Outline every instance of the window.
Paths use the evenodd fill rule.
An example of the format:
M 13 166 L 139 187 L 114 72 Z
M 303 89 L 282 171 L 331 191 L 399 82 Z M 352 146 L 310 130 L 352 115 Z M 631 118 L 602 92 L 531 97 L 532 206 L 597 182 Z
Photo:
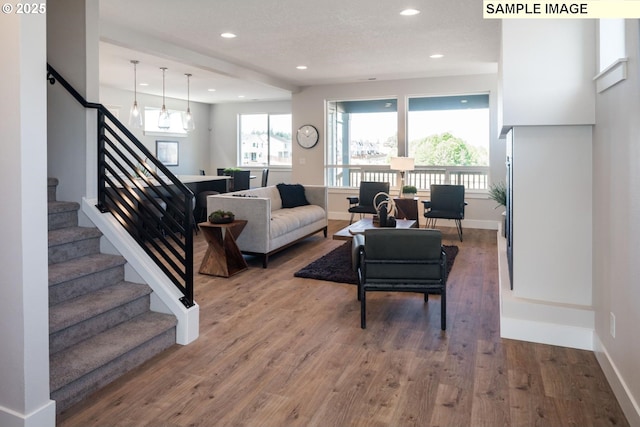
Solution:
M 327 181 L 329 186 L 359 186 L 360 179 L 369 180 L 383 179 L 390 175 L 388 167 L 390 158 L 397 155 L 398 151 L 397 134 L 397 99 L 378 99 L 376 100 L 332 101 L 327 103 L 327 115 L 328 119 L 327 130 Z
M 292 148 L 291 129 L 292 123 L 290 114 L 240 114 L 239 119 L 239 146 L 241 162 L 240 166 L 253 167 L 276 166 L 291 166 L 291 152 Z
M 393 188 L 399 185 L 397 172 L 389 169 L 390 158 L 396 156 L 406 156 L 415 158 L 415 170 L 406 172 L 405 184 L 415 186 L 420 190 L 428 190 L 431 184 L 463 184 L 467 189 L 484 190 L 488 189 L 490 127 L 489 94 L 461 96 L 419 97 L 408 98 L 406 120 L 398 117 L 396 99 L 341 101 L 327 101 L 327 160 L 326 165 L 327 185 L 338 187 L 357 187 L 362 180 L 387 181 Z M 406 122 L 407 143 L 397 143 L 398 123 Z
M 599 22 L 599 71 L 603 71 L 618 60 L 626 57 L 625 46 L 625 19 L 600 19 Z
M 419 188 L 427 188 L 431 184 L 445 183 L 462 184 L 471 189 L 486 189 L 488 184 L 490 132 L 489 96 L 485 94 L 481 95 L 409 98 L 407 127 L 408 156 L 415 158 L 416 170 L 408 175 L 409 184 L 415 185 Z M 420 172 L 421 167 L 426 168 L 428 172 Z

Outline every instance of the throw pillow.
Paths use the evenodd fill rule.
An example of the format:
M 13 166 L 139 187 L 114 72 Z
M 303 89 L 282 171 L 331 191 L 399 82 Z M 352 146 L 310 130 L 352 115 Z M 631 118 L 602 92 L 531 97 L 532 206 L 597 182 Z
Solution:
M 276 185 L 280 195 L 282 202 L 282 208 L 291 208 L 308 205 L 310 204 L 306 198 L 305 193 L 304 187 L 300 184 L 285 184 L 281 183 Z

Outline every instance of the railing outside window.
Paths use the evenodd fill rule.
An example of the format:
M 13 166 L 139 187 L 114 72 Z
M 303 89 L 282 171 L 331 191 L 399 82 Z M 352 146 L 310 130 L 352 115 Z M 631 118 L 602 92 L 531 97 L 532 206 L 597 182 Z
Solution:
M 412 171 L 407 171 L 405 175 L 405 185 L 413 185 L 420 191 L 428 191 L 431 184 L 455 184 L 464 185 L 467 190 L 487 190 L 489 181 L 489 166 L 444 166 L 442 167 L 418 167 Z M 326 167 L 327 173 L 327 182 L 329 187 L 359 187 L 361 181 L 374 181 L 389 182 L 392 188 L 399 186 L 399 176 L 398 171 L 390 170 L 388 166 L 349 166 L 331 165 Z

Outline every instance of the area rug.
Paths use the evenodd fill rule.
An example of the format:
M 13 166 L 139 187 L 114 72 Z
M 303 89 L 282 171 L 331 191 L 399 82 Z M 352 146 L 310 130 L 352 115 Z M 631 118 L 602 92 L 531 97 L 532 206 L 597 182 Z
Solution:
M 318 259 L 312 262 L 305 267 L 295 273 L 294 276 L 298 277 L 352 284 L 357 284 L 356 274 L 353 272 L 351 264 L 351 242 L 347 242 Z M 447 264 L 448 272 L 450 272 L 459 249 L 457 246 L 449 246 L 445 245 L 443 247 L 447 256 Z

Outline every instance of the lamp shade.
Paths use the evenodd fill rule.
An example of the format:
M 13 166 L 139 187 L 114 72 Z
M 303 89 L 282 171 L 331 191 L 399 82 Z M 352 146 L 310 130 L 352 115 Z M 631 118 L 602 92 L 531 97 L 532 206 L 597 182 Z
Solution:
M 392 157 L 390 164 L 390 169 L 400 171 L 409 171 L 414 170 L 415 167 L 414 162 L 415 164 L 414 158 L 404 157 Z

